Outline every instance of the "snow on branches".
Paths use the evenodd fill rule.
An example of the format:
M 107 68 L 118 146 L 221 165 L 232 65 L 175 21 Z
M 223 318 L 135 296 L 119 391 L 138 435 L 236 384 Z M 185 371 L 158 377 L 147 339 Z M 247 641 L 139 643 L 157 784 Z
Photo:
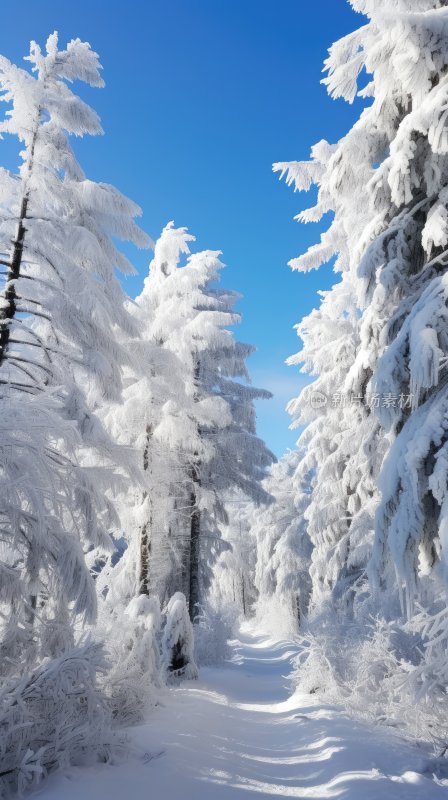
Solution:
M 318 377 L 289 408 L 299 423 L 308 423 L 300 441 L 306 448 L 305 462 L 315 470 L 310 503 L 305 513 L 313 549 L 310 572 L 312 579 L 311 618 L 326 620 L 325 614 L 336 614 L 340 623 L 354 619 L 360 631 L 371 613 L 380 613 L 424 638 L 430 626 L 421 627 L 420 605 L 440 620 L 440 602 L 446 603 L 447 449 L 446 367 L 448 362 L 446 311 L 448 140 L 446 135 L 448 10 L 442 0 L 351 0 L 352 7 L 368 17 L 365 24 L 330 47 L 324 82 L 331 96 L 352 103 L 357 96 L 366 99 L 364 110 L 350 131 L 336 144 L 321 142 L 313 148 L 310 162 L 277 163 L 273 168 L 299 191 L 318 185 L 317 206 L 299 215 L 300 222 L 319 221 L 328 210 L 334 214 L 319 243 L 290 263 L 294 269 L 310 270 L 334 258 L 334 271 L 342 273 L 340 282 L 324 296 L 320 307 L 297 326 L 305 346 L 289 363 L 303 363 L 306 371 Z M 334 392 L 358 399 L 334 410 L 330 402 L 312 407 L 315 392 L 329 400 Z M 367 396 L 409 398 L 409 402 L 367 404 Z M 432 647 L 422 651 L 422 661 L 431 672 Z

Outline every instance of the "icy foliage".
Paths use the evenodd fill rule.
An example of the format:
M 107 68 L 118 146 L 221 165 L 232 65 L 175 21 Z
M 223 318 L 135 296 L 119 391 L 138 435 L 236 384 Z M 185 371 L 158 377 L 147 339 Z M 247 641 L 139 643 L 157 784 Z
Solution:
M 264 506 L 257 506 L 240 492 L 235 491 L 227 500 L 226 506 L 227 512 L 227 523 L 221 527 L 224 546 L 223 549 L 213 568 L 213 575 L 208 595 L 208 601 L 216 608 L 235 618 L 243 619 L 253 616 L 254 604 L 257 598 L 257 592 L 254 581 L 256 564 L 256 540 L 253 531 L 254 518 L 264 510 Z
M 96 86 L 101 85 L 98 58 L 88 45 L 77 40 L 70 42 L 66 50 L 58 50 L 57 33 L 48 38 L 46 54 L 33 42 L 29 59 L 33 74 L 12 65 L 4 56 L 0 60 L 0 86 L 3 91 L 1 99 L 13 106 L 0 126 L 0 132 L 16 136 L 24 146 L 20 176 L 7 182 L 10 190 L 4 200 L 4 207 L 10 213 L 3 217 L 0 229 L 3 251 L 8 254 L 2 303 L 2 370 L 9 384 L 20 386 L 25 383 L 30 392 L 47 384 L 49 374 L 56 385 L 55 366 L 72 373 L 78 363 L 89 374 L 91 390 L 116 397 L 120 384 L 120 366 L 124 356 L 110 330 L 117 325 L 130 330 L 131 321 L 123 306 L 123 296 L 114 269 L 132 273 L 133 268 L 114 244 L 112 237 L 132 241 L 138 246 L 148 246 L 150 240 L 136 225 L 133 218 L 141 213 L 138 207 L 110 185 L 93 183 L 85 177 L 70 146 L 69 136 L 102 133 L 97 114 L 73 93 L 65 81 L 79 79 Z M 36 317 L 39 331 L 35 331 Z
M 114 238 L 127 239 L 142 247 L 149 241 L 133 220 L 140 210 L 113 187 L 86 179 L 69 144 L 69 136 L 102 133 L 98 117 L 67 85 L 76 79 L 101 87 L 99 58 L 88 45 L 75 39 L 60 51 L 56 33 L 48 38 L 45 54 L 32 42 L 29 59 L 33 72 L 16 67 L 2 56 L 0 60 L 0 98 L 11 106 L 0 124 L 0 133 L 16 136 L 23 146 L 19 175 L 2 174 L 0 238 L 2 255 L 3 283 L 0 298 L 0 392 L 1 424 L 0 479 L 3 494 L 0 502 L 2 594 L 2 672 L 15 675 L 19 664 L 31 666 L 46 654 L 57 655 L 72 645 L 74 620 L 93 622 L 96 612 L 96 594 L 85 556 L 87 551 L 107 552 L 112 549 L 110 531 L 119 528 L 118 515 L 109 497 L 119 490 L 121 474 L 128 469 L 128 458 L 107 435 L 92 409 L 103 396 L 119 398 L 121 387 L 121 366 L 128 359 L 114 332 L 134 330 L 114 269 L 129 271 L 130 265 L 114 244 Z
M 194 626 L 194 657 L 198 667 L 207 666 L 216 666 L 225 662 L 229 657 L 231 652 L 229 642 L 236 632 L 239 620 L 234 608 L 227 606 L 219 606 L 210 599 L 205 606 L 201 608 L 200 612 L 196 618 Z
M 372 21 L 331 48 L 327 66 L 329 77 L 325 80 L 332 95 L 353 100 L 357 76 L 363 67 L 374 76 L 368 93 L 374 101 L 347 136 L 336 147 L 323 149 L 328 160 L 324 162 L 321 145 L 314 151 L 311 165 L 278 165 L 299 188 L 308 188 L 310 180 L 319 184 L 319 208 L 335 210 L 334 222 L 322 238 L 335 244 L 332 254 L 338 253 L 337 268 L 353 275 L 352 301 L 362 310 L 356 356 L 350 375 L 355 390 L 396 397 L 396 403 L 380 404 L 375 416 L 385 430 L 397 435 L 379 482 L 384 494 L 378 518 L 373 564 L 382 582 L 390 553 L 395 565 L 408 614 L 412 614 L 412 600 L 418 593 L 419 558 L 429 563 L 439 561 L 437 550 L 443 539 L 436 531 L 443 531 L 443 498 L 430 488 L 440 485 L 440 474 L 426 473 L 429 459 L 439 464 L 444 443 L 443 400 L 436 387 L 442 386 L 446 349 L 445 334 L 446 306 L 443 269 L 445 260 L 446 225 L 443 206 L 446 189 L 446 158 L 443 137 L 446 56 L 441 37 L 447 11 L 429 0 L 417 10 L 404 2 L 398 19 L 393 22 L 383 3 L 374 2 L 361 4 Z M 364 443 L 376 424 L 373 419 L 360 441 Z M 299 268 L 309 268 L 309 255 L 295 264 Z M 399 397 L 412 397 L 411 409 L 399 401 Z M 322 252 L 314 265 L 328 259 L 328 251 Z M 388 571 L 388 582 L 395 582 L 395 571 Z M 408 419 L 410 410 L 420 408 Z M 352 428 L 356 425 L 351 408 Z
M 71 148 L 69 137 L 102 134 L 99 116 L 72 90 L 73 81 L 102 86 L 100 61 L 88 44 L 76 39 L 60 50 L 56 33 L 49 37 L 44 51 L 33 41 L 28 59 L 31 70 L 19 68 L 0 56 L 0 98 L 8 107 L 0 125 L 0 135 L 14 136 L 22 146 L 17 174 L 0 171 L 0 611 L 2 698 L 0 752 L 5 755 L 4 786 L 32 787 L 45 772 L 65 764 L 108 756 L 113 730 L 140 722 L 155 703 L 164 683 L 181 677 L 196 678 L 192 619 L 197 618 L 198 648 L 204 661 L 223 660 L 235 615 L 206 600 L 216 561 L 232 547 L 221 535 L 228 521 L 226 502 L 236 494 L 257 506 L 271 499 L 261 482 L 274 458 L 256 434 L 254 401 L 270 394 L 251 387 L 245 361 L 254 348 L 236 341 L 231 329 L 241 318 L 233 309 L 238 296 L 217 286 L 223 265 L 218 251 L 189 252 L 193 236 L 169 223 L 158 240 L 142 294 L 134 301 L 125 299 L 116 272 L 132 273 L 132 264 L 116 244 L 120 239 L 144 248 L 152 243 L 135 222 L 141 210 L 112 186 L 87 179 Z M 243 603 L 253 603 L 253 557 L 243 585 Z M 97 644 L 83 644 L 87 625 Z M 235 561 L 243 558 L 242 542 L 234 554 Z
M 447 317 L 446 306 L 448 142 L 446 132 L 448 9 L 440 0 L 350 0 L 353 7 L 367 16 L 367 23 L 330 47 L 324 82 L 330 94 L 352 103 L 357 95 L 369 101 L 353 128 L 336 145 L 321 141 L 312 150 L 310 162 L 279 163 L 273 166 L 299 191 L 317 185 L 317 206 L 298 215 L 301 222 L 319 221 L 329 210 L 333 216 L 319 243 L 290 264 L 295 269 L 307 271 L 333 259 L 342 280 L 323 296 L 322 305 L 297 327 L 305 346 L 289 363 L 301 363 L 316 379 L 289 408 L 297 424 L 307 425 L 299 443 L 306 448 L 305 463 L 313 472 L 311 500 L 305 514 L 312 551 L 309 625 L 314 638 L 305 658 L 316 658 L 308 673 L 327 668 L 336 675 L 335 682 L 361 698 L 349 674 L 362 642 L 367 684 L 377 673 L 373 653 L 382 636 L 369 633 L 369 615 L 379 615 L 378 631 L 388 626 L 417 642 L 418 650 L 406 652 L 390 663 L 390 708 L 402 706 L 403 719 L 417 703 L 422 714 L 437 715 L 446 687 L 437 641 L 443 647 L 446 603 L 447 445 L 446 367 L 448 362 Z M 337 657 L 337 637 L 345 638 L 344 657 Z M 359 77 L 364 71 L 371 80 L 360 89 Z M 394 679 L 405 671 L 407 680 Z
M 0 125 L 0 134 L 14 136 L 22 145 L 18 175 L 1 172 L 0 209 L 1 290 L 0 295 L 0 613 L 2 699 L 0 743 L 5 780 L 25 789 L 54 767 L 106 755 L 112 743 L 110 728 L 113 710 L 105 686 L 108 669 L 101 644 L 83 644 L 83 626 L 94 624 L 98 607 L 93 565 L 115 549 L 110 533 L 121 530 L 115 498 L 125 488 L 125 476 L 132 475 L 133 459 L 106 432 L 95 411 L 99 402 L 120 398 L 122 369 L 130 359 L 116 332 L 136 335 L 137 329 L 126 307 L 115 269 L 128 273 L 133 268 L 114 243 L 121 238 L 145 247 L 150 241 L 134 222 L 141 210 L 110 185 L 94 183 L 85 177 L 70 146 L 70 136 L 102 133 L 97 115 L 68 85 L 79 80 L 93 86 L 102 86 L 98 57 L 87 44 L 75 39 L 62 51 L 55 33 L 47 41 L 45 53 L 33 41 L 29 58 L 31 73 L 0 57 L 0 99 L 10 107 Z
M 24 671 L 19 679 L 5 683 L 0 692 L 0 757 L 1 761 L 0 796 L 7 797 L 17 789 L 20 793 L 36 786 L 49 771 L 70 765 L 91 763 L 98 757 L 106 760 L 117 742 L 111 729 L 111 719 L 109 705 L 105 696 L 98 686 L 98 673 L 102 674 L 107 667 L 101 646 L 90 642 L 68 651 L 56 659 L 45 658 L 39 667 L 30 672 Z
M 303 370 L 317 376 L 312 384 L 304 389 L 299 398 L 290 402 L 288 409 L 294 420 L 293 426 L 306 425 L 298 442 L 301 453 L 296 480 L 302 482 L 302 529 L 312 546 L 310 572 L 311 581 L 310 612 L 317 613 L 329 601 L 340 606 L 341 612 L 350 616 L 359 600 L 365 600 L 366 565 L 370 557 L 373 537 L 373 523 L 378 497 L 375 480 L 384 450 L 379 423 L 373 422 L 370 410 L 364 400 L 364 387 L 353 368 L 359 345 L 360 318 L 353 298 L 353 282 L 345 272 L 342 281 L 323 294 L 320 310 L 314 311 L 296 327 L 303 342 L 302 350 L 287 361 L 292 365 L 303 363 Z
M 162 636 L 162 666 L 167 681 L 172 681 L 178 678 L 195 679 L 198 673 L 194 658 L 194 641 L 193 626 L 190 620 L 185 596 L 181 592 L 177 592 L 170 599 L 164 612 L 165 619 Z
M 256 434 L 254 400 L 269 394 L 249 386 L 245 360 L 253 348 L 235 341 L 230 327 L 241 319 L 232 309 L 237 296 L 216 286 L 223 265 L 218 252 L 206 251 L 190 254 L 190 247 L 195 238 L 184 228 L 177 229 L 169 222 L 158 239 L 143 292 L 128 308 L 141 333 L 138 339 L 128 340 L 127 344 L 135 363 L 125 370 L 124 403 L 107 405 L 104 418 L 109 431 L 122 444 L 132 446 L 139 455 L 142 483 L 123 498 L 121 514 L 130 546 L 113 579 L 116 595 L 118 579 L 126 603 L 135 591 L 158 595 L 163 605 L 175 591 L 182 591 L 188 599 L 191 616 L 208 587 L 213 563 L 225 547 L 220 533 L 226 520 L 225 498 L 236 488 L 260 503 L 268 498 L 260 483 L 273 456 Z
M 301 651 L 296 661 L 293 680 L 299 690 L 318 694 L 328 702 L 343 703 L 354 716 L 393 726 L 403 735 L 420 741 L 424 739 L 432 743 L 436 752 L 444 753 L 448 734 L 445 694 L 446 676 L 446 633 L 437 641 L 431 641 L 435 630 L 446 626 L 446 611 L 441 612 L 436 623 L 425 614 L 417 614 L 412 622 L 404 624 L 399 620 L 387 621 L 382 617 L 367 619 L 363 625 L 342 620 L 328 609 L 322 616 L 303 628 L 299 640 Z M 421 653 L 431 647 L 427 665 L 422 661 Z
M 308 611 L 310 591 L 310 579 L 309 575 L 311 550 L 305 515 L 310 499 L 310 475 L 302 474 L 304 451 L 287 453 L 271 470 L 271 474 L 265 480 L 265 487 L 274 499 L 272 504 L 255 515 L 251 532 L 256 542 L 256 566 L 254 580 L 258 595 L 256 614 L 263 628 L 286 636 L 295 634 L 302 618 Z
M 133 598 L 124 610 L 120 605 L 111 614 L 109 606 L 103 607 L 99 621 L 98 628 L 106 643 L 107 653 L 110 668 L 104 677 L 102 685 L 108 700 L 114 725 L 119 726 L 128 726 L 143 721 L 147 713 L 155 704 L 162 682 L 159 648 L 160 644 L 161 614 L 158 598 L 141 595 Z

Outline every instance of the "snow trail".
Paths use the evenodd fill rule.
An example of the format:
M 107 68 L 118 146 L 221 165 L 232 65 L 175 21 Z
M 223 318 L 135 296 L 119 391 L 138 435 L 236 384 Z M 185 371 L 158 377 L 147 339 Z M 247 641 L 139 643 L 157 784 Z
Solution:
M 391 732 L 354 722 L 336 707 L 323 704 L 318 698 L 290 693 L 287 679 L 296 647 L 291 642 L 279 641 L 246 627 L 232 644 L 232 660 L 218 668 L 202 668 L 199 681 L 187 682 L 167 693 L 162 704 L 152 712 L 148 722 L 130 731 L 140 756 L 117 766 L 95 766 L 52 775 L 37 794 L 43 800 L 230 800 L 268 797 L 363 800 L 430 800 L 447 796 L 447 789 L 435 783 L 425 766 L 429 761 L 420 749 L 402 741 Z

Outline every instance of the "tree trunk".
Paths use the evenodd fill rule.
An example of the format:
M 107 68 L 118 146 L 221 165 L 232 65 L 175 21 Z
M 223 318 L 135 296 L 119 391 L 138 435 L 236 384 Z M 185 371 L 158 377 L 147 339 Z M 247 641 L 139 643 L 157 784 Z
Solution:
M 293 593 L 292 596 L 292 601 L 293 613 L 295 620 L 296 618 L 298 628 L 300 627 L 301 621 L 300 605 L 299 600 L 299 596 L 297 593 Z
M 151 545 L 149 536 L 148 535 L 148 524 L 145 524 L 141 530 L 140 541 L 140 566 L 139 589 L 139 595 L 144 595 L 149 596 L 149 561 Z
M 0 312 L 0 366 L 4 363 L 10 338 L 10 323 L 15 317 L 17 310 L 17 296 L 15 282 L 20 278 L 26 229 L 24 224 L 27 214 L 29 199 L 29 189 L 25 189 L 22 200 L 15 238 L 12 243 L 12 249 L 3 295 L 3 306 Z M 37 123 L 33 135 L 30 147 L 27 173 L 29 178 L 32 173 L 35 148 L 39 125 L 40 113 L 39 109 Z
M 151 543 L 152 510 L 150 493 L 145 492 L 144 499 L 149 498 L 150 506 L 148 520 L 143 526 L 140 533 L 140 562 L 139 585 L 139 595 L 144 595 L 149 596 L 150 592 L 150 565 Z M 151 474 L 150 465 L 150 449 L 152 430 L 151 426 L 147 424 L 146 433 L 146 443 L 143 455 L 143 470 Z
M 242 604 L 243 616 L 245 617 L 247 616 L 246 609 L 245 585 L 245 579 L 244 574 L 243 572 L 241 577 L 242 597 Z
M 192 623 L 199 610 L 200 592 L 199 572 L 200 568 L 200 512 L 197 506 L 197 489 L 200 485 L 198 469 L 195 464 L 191 470 L 191 476 L 192 486 L 190 496 L 190 507 L 191 511 L 190 522 L 190 554 L 189 563 L 190 567 L 189 582 L 189 615 Z
M 199 576 L 200 564 L 200 513 L 197 502 L 198 498 L 198 490 L 200 486 L 200 469 L 197 460 L 197 453 L 194 453 L 194 461 L 190 468 L 190 478 L 191 482 L 190 497 L 190 531 L 189 554 L 189 615 L 192 623 L 199 610 L 200 592 L 200 580 Z M 197 387 L 199 383 L 200 375 L 200 363 L 197 359 L 194 371 L 194 376 L 196 387 L 195 400 L 197 403 L 198 397 Z M 201 434 L 200 426 L 197 433 Z
M 20 277 L 20 271 L 22 262 L 24 238 L 26 229 L 23 224 L 26 217 L 29 198 L 27 194 L 22 201 L 20 213 L 15 240 L 13 242 L 13 247 L 10 264 L 8 270 L 3 296 L 4 304 L 0 312 L 0 366 L 4 361 L 10 337 L 10 321 L 15 317 L 17 308 L 16 303 L 17 298 L 16 293 L 15 281 Z

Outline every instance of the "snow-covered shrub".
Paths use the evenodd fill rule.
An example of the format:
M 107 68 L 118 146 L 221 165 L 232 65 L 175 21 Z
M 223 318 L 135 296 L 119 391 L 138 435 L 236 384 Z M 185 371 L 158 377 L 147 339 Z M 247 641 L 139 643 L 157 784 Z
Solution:
M 292 679 L 299 690 L 309 693 L 317 693 L 329 702 L 342 703 L 354 716 L 393 726 L 406 736 L 419 740 L 425 739 L 444 749 L 448 736 L 447 712 L 448 708 L 446 693 L 440 686 L 447 685 L 446 637 L 436 638 L 432 618 L 421 611 L 421 621 L 426 618 L 428 626 L 425 638 L 416 629 L 416 621 L 404 626 L 398 621 L 387 622 L 380 617 L 370 619 L 369 624 L 342 622 L 328 610 L 307 627 L 299 638 L 302 648 L 297 658 Z M 428 667 L 421 655 L 429 648 L 437 649 L 437 658 L 433 651 L 427 661 L 433 666 Z
M 232 606 L 219 609 L 209 602 L 205 607 L 201 607 L 200 613 L 196 616 L 194 627 L 194 647 L 195 661 L 200 666 L 222 664 L 230 656 L 229 639 L 233 636 L 238 620 L 238 615 L 236 607 Z
M 298 639 L 300 646 L 300 651 L 297 657 L 293 677 L 300 690 L 309 693 L 317 693 L 325 696 L 333 701 L 340 701 L 346 694 L 345 688 L 350 679 L 350 673 L 353 653 L 360 640 L 365 634 L 365 630 L 362 626 L 350 625 L 347 621 L 341 622 L 334 610 L 327 606 L 320 615 L 302 626 Z
M 148 709 L 155 705 L 158 691 L 162 683 L 160 667 L 159 645 L 161 621 L 160 605 L 157 598 L 141 595 L 132 599 L 126 607 L 110 614 L 104 609 L 100 619 L 99 629 L 107 644 L 108 658 L 112 666 L 104 677 L 104 690 L 107 695 L 113 721 L 115 726 L 126 726 L 138 723 L 143 720 Z
M 167 681 L 181 677 L 189 679 L 197 678 L 198 672 L 194 657 L 194 640 L 193 627 L 189 617 L 186 599 L 182 592 L 177 592 L 170 599 L 165 610 L 165 623 L 162 638 L 162 665 Z
M 109 703 L 98 685 L 98 679 L 107 667 L 102 646 L 89 641 L 55 659 L 47 659 L 35 671 L 27 672 L 19 679 L 6 683 L 0 693 L 0 796 L 5 797 L 17 790 L 21 792 L 36 785 L 50 771 L 58 767 L 76 764 L 90 763 L 98 758 L 107 759 L 114 745 L 118 743 L 111 732 L 111 723 Z

